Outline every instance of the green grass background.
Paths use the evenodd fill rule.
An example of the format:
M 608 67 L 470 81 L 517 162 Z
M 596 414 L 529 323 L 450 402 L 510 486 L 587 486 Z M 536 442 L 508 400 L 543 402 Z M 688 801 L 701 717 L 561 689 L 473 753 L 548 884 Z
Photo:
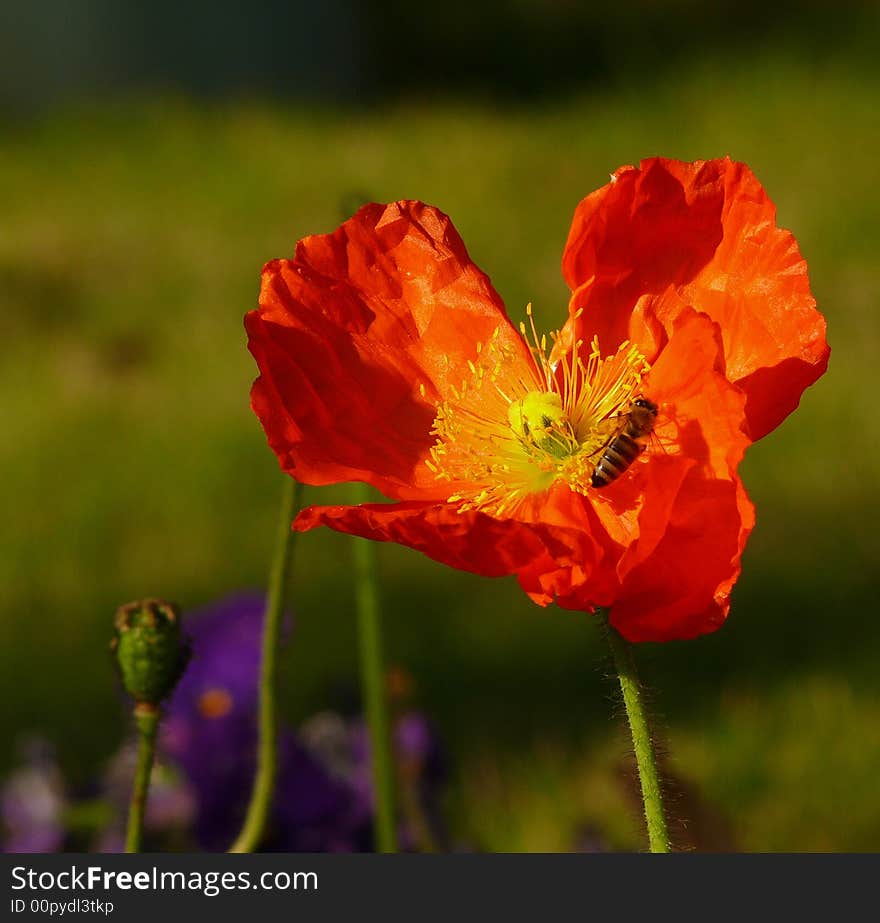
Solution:
M 878 605 L 880 262 L 878 74 L 837 58 L 818 65 L 794 55 L 709 58 L 649 84 L 512 106 L 423 98 L 367 109 L 305 109 L 249 100 L 202 106 L 171 96 L 67 107 L 2 129 L 0 140 L 0 578 L 0 769 L 11 765 L 17 736 L 37 729 L 54 740 L 72 780 L 93 776 L 117 746 L 126 724 L 107 650 L 112 614 L 119 602 L 159 594 L 192 609 L 235 589 L 264 584 L 281 483 L 276 462 L 247 403 L 255 368 L 246 349 L 241 315 L 255 304 L 261 264 L 291 252 L 298 237 L 335 228 L 342 203 L 417 197 L 446 210 L 516 318 L 531 300 L 544 328 L 560 325 L 568 298 L 558 265 L 574 206 L 618 166 L 654 154 L 690 159 L 730 155 L 751 164 L 802 245 L 833 349 L 830 369 L 787 422 L 749 452 L 742 471 L 759 515 L 727 625 L 711 638 L 639 649 L 671 775 L 678 841 L 688 847 L 757 850 L 880 849 L 880 624 Z M 488 581 L 445 569 L 406 549 L 380 546 L 389 657 L 413 673 L 421 706 L 434 718 L 449 749 L 452 774 L 445 808 L 457 842 L 492 850 L 567 850 L 589 829 L 615 848 L 643 847 L 621 724 L 598 627 L 588 616 L 533 606 L 511 581 Z M 357 684 L 347 538 L 318 532 L 303 537 L 296 551 L 296 633 L 285 657 L 284 715 L 293 723 L 349 697 Z M 311 502 L 344 501 L 348 487 L 308 491 Z

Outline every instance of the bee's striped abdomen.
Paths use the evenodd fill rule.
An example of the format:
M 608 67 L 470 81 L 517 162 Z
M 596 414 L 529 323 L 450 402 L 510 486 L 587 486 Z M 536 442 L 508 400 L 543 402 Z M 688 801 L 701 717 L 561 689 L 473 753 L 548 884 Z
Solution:
M 624 415 L 625 421 L 617 433 L 611 438 L 601 451 L 601 455 L 592 473 L 591 484 L 594 488 L 604 487 L 616 480 L 628 469 L 644 449 L 647 440 L 653 432 L 659 406 L 646 397 L 637 397 L 631 404 L 628 413 Z
M 625 472 L 642 451 L 643 446 L 626 432 L 621 432 L 606 445 L 598 462 L 592 474 L 591 483 L 593 487 L 600 487 L 607 486 Z

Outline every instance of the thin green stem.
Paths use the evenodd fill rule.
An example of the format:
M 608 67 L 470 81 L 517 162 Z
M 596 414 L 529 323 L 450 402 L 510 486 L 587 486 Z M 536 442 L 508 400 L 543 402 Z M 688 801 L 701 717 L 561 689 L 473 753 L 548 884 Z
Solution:
M 603 616 L 616 670 L 629 723 L 640 781 L 649 841 L 650 852 L 665 853 L 671 851 L 655 754 L 650 734 L 642 693 L 631 646 L 607 621 L 607 616 Z
M 289 574 L 296 534 L 290 527 L 300 501 L 302 486 L 292 478 L 285 476 L 275 549 L 271 566 L 263 630 L 262 659 L 259 695 L 259 736 L 256 772 L 250 801 L 241 831 L 228 852 L 235 853 L 250 853 L 258 847 L 264 834 L 272 804 L 277 771 L 278 747 L 277 686 L 278 664 L 278 652 L 282 621 L 289 581 Z
M 138 735 L 138 753 L 129 811 L 125 847 L 126 853 L 136 853 L 141 850 L 143 826 L 151 774 L 154 758 L 156 740 L 160 717 L 160 710 L 158 706 L 142 703 L 135 704 L 134 714 Z
M 394 773 L 385 680 L 375 547 L 372 542 L 355 538 L 354 553 L 357 615 L 362 691 L 369 733 L 375 808 L 375 847 L 377 852 L 392 853 L 397 851 L 394 793 Z M 366 502 L 370 500 L 369 488 L 365 485 L 357 485 L 357 502 Z

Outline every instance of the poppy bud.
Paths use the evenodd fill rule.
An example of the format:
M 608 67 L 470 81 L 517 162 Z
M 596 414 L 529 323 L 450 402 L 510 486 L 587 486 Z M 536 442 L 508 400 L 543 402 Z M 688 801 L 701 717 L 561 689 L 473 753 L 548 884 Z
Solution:
M 181 633 L 179 611 L 173 604 L 157 599 L 146 599 L 125 604 L 118 609 L 114 620 L 115 632 L 111 645 L 119 666 L 125 688 L 138 704 L 157 706 L 170 695 L 183 673 L 190 657 L 189 645 Z

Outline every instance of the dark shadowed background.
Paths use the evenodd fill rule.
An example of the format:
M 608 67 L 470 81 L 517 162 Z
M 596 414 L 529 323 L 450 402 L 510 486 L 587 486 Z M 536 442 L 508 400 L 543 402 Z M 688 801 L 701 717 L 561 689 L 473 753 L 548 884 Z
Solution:
M 192 608 L 265 580 L 282 477 L 247 400 L 255 368 L 246 350 L 241 315 L 255 304 L 261 263 L 290 253 L 299 236 L 331 230 L 364 199 L 422 198 L 447 212 L 517 320 L 531 300 L 545 328 L 561 325 L 568 298 L 558 265 L 573 208 L 619 165 L 657 154 L 684 159 L 730 156 L 750 163 L 801 244 L 833 349 L 830 369 L 788 421 L 748 453 L 743 474 L 759 515 L 727 625 L 711 638 L 639 649 L 667 758 L 682 846 L 755 850 L 880 849 L 880 620 L 877 606 L 880 424 L 873 371 L 880 353 L 880 241 L 878 11 L 876 4 L 637 2 L 602 6 L 572 2 L 403 3 L 153 2 L 34 0 L 0 9 L 0 511 L 0 774 L 15 764 L 22 735 L 39 733 L 53 742 L 71 786 L 86 784 L 116 749 L 127 725 L 107 649 L 113 609 L 128 599 L 159 594 Z M 642 848 L 626 751 L 598 627 L 588 616 L 532 606 L 512 581 L 488 581 L 448 570 L 404 549 L 380 547 L 389 657 L 412 675 L 419 705 L 438 725 L 452 767 L 444 807 L 455 841 L 472 849 L 569 851 L 588 837 L 606 848 Z M 323 708 L 350 708 L 357 692 L 349 539 L 314 532 L 297 545 L 294 633 L 285 656 L 285 716 L 294 725 Z M 307 492 L 310 502 L 343 501 L 345 486 Z

